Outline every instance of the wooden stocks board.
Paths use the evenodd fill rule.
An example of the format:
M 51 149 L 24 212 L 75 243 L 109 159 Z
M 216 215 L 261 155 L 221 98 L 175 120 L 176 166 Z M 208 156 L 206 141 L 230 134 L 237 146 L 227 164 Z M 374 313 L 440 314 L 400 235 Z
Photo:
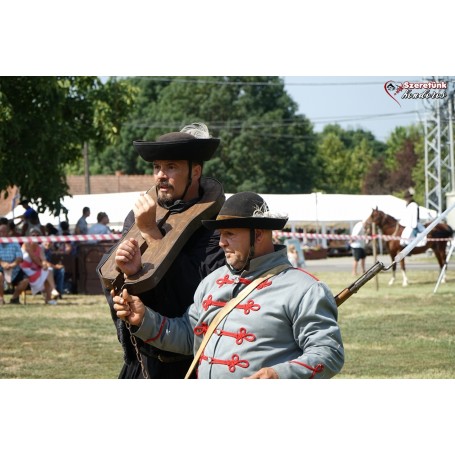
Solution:
M 123 287 L 127 288 L 129 292 L 136 295 L 154 288 L 164 275 L 185 244 L 194 232 L 202 226 L 201 220 L 210 219 L 217 215 L 224 202 L 225 198 L 221 184 L 216 179 L 201 177 L 201 186 L 204 193 L 200 201 L 181 213 L 172 213 L 158 205 L 156 215 L 157 224 L 165 234 L 163 238 L 148 245 L 142 237 L 140 232 L 135 223 L 129 230 L 118 242 L 104 262 L 97 268 L 105 288 L 119 290 Z M 135 238 L 138 242 L 142 255 L 142 269 L 135 275 L 125 278 L 123 273 L 118 270 L 115 261 L 115 256 L 118 245 L 126 238 Z M 156 201 L 156 192 L 154 186 L 148 192 Z

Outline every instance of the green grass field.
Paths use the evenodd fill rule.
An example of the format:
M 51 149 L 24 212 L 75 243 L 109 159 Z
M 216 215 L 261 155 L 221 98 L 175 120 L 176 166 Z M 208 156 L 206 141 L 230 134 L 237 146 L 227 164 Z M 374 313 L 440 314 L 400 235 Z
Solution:
M 389 271 L 378 274 L 378 290 L 374 278 L 339 307 L 339 320 L 345 347 L 346 360 L 343 370 L 336 378 L 344 379 L 357 378 L 415 378 L 426 379 L 441 378 L 450 379 L 455 378 L 455 271 L 448 270 L 446 284 L 442 284 L 434 295 L 433 290 L 438 277 L 438 271 L 412 270 L 407 272 L 410 284 L 406 289 L 401 286 L 401 276 L 392 288 L 387 285 L 390 275 Z M 0 305 L 0 378 L 68 378 L 79 379 L 116 378 L 121 368 L 123 356 L 107 306 L 103 296 L 70 295 L 59 301 L 57 306 L 45 306 L 41 296 L 27 296 L 27 305 Z M 335 295 L 354 281 L 349 272 L 323 272 L 315 274 L 330 286 Z

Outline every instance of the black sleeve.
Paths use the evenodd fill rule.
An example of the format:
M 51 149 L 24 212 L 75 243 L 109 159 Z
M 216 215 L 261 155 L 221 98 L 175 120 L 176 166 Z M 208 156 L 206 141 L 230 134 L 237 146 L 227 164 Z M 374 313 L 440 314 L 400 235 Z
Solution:
M 124 361 L 129 364 L 136 355 L 133 347 L 130 341 L 130 335 L 128 330 L 124 321 L 118 318 L 113 307 L 114 302 L 110 294 L 110 290 L 105 287 L 103 281 L 101 280 L 102 286 L 106 300 L 109 306 L 111 317 L 117 330 L 117 337 L 124 349 Z M 125 235 L 134 223 L 135 221 L 134 212 L 131 210 L 125 219 L 122 230 L 122 238 L 117 241 L 102 257 L 97 267 L 98 276 L 101 278 L 99 269 L 124 239 Z

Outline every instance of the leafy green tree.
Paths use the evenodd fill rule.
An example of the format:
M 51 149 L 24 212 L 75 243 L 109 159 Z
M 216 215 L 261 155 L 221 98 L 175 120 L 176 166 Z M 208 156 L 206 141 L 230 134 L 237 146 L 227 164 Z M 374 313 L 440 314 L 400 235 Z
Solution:
M 133 140 L 146 138 L 154 140 L 158 134 L 156 129 L 149 132 L 151 125 L 159 124 L 159 120 L 156 116 L 156 103 L 163 89 L 170 83 L 168 80 L 162 81 L 144 77 L 137 77 L 133 78 L 128 78 L 124 81 L 131 86 L 135 94 L 135 100 L 134 107 L 122 123 L 121 129 L 118 140 L 116 142 L 105 147 L 95 155 L 91 156 L 90 167 L 91 174 L 112 174 L 118 171 L 128 174 L 143 174 L 152 172 L 151 166 L 142 160 L 132 146 Z M 81 159 L 78 164 L 78 168 L 75 173 L 80 174 L 84 173 L 83 163 Z
M 318 161 L 322 171 L 318 174 L 317 185 L 318 190 L 330 193 L 341 194 L 360 194 L 362 191 L 362 183 L 368 171 L 373 158 L 382 154 L 384 148 L 383 144 L 377 141 L 372 133 L 361 129 L 351 130 L 344 130 L 338 125 L 327 125 L 319 135 L 318 148 Z
M 415 198 L 419 203 L 423 203 L 425 190 L 424 149 L 424 134 L 421 125 L 412 125 L 408 127 L 397 127 L 391 134 L 386 143 L 386 149 L 384 155 L 372 162 L 364 182 L 364 191 L 369 194 L 378 194 L 378 188 L 382 189 L 381 193 L 393 194 L 398 197 L 402 197 L 405 190 L 412 186 L 416 191 Z
M 207 163 L 203 174 L 212 176 L 222 182 L 226 192 L 253 190 L 259 192 L 294 193 L 311 191 L 317 169 L 315 160 L 316 150 L 316 137 L 311 124 L 304 116 L 297 114 L 297 106 L 284 89 L 284 82 L 278 77 L 175 77 L 171 78 L 133 78 L 129 81 L 141 91 L 135 109 L 123 126 L 120 143 L 114 154 L 113 147 L 109 147 L 97 157 L 100 171 L 112 173 L 118 169 L 130 174 L 152 172 L 151 166 L 138 157 L 132 146 L 133 139 L 155 140 L 160 134 L 181 129 L 187 123 L 202 122 L 207 124 L 213 137 L 221 137 L 221 145 L 213 160 Z M 114 159 L 106 159 L 115 155 Z
M 61 198 L 67 194 L 68 188 L 66 181 L 68 166 L 76 163 L 80 156 L 84 141 L 96 150 L 115 140 L 118 136 L 121 123 L 131 109 L 134 97 L 134 91 L 126 81 L 111 79 L 103 83 L 96 77 L 0 77 L 0 191 L 16 184 L 20 189 L 21 195 L 36 203 L 40 212 L 47 208 L 57 214 L 65 208 L 61 206 Z

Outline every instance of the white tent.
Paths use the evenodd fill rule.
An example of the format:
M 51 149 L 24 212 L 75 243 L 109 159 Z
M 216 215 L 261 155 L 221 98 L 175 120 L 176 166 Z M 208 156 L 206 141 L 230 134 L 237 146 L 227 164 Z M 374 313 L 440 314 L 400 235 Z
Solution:
M 73 232 L 75 225 L 82 215 L 82 211 L 85 206 L 90 208 L 91 214 L 87 221 L 89 226 L 97 223 L 97 214 L 100 212 L 106 212 L 110 220 L 109 227 L 112 229 L 121 230 L 125 217 L 133 207 L 141 192 L 127 192 L 123 193 L 89 194 L 72 196 L 74 197 L 67 196 L 63 198 L 62 203 L 68 210 L 68 221 Z M 58 217 L 54 217 L 50 212 L 46 211 L 39 214 L 41 224 L 52 223 L 55 227 L 59 226 L 60 221 L 66 220 L 63 213 Z M 22 215 L 25 211 L 22 206 L 18 206 L 14 211 L 14 216 Z M 9 219 L 13 218 L 13 212 L 5 215 Z M 33 204 L 29 204 L 34 208 L 37 209 Z
M 406 204 L 404 200 L 388 195 L 360 195 L 312 193 L 310 194 L 261 194 L 272 212 L 280 213 L 289 217 L 289 226 L 293 229 L 303 227 L 320 228 L 322 233 L 331 227 L 345 227 L 351 229 L 355 222 L 366 219 L 371 213 L 372 209 L 377 208 L 399 219 Z M 125 193 L 115 193 L 68 196 L 63 199 L 62 203 L 68 210 L 68 222 L 73 229 L 77 221 L 81 217 L 83 207 L 88 206 L 92 212 L 88 220 L 89 225 L 96 223 L 97 212 L 106 212 L 110 220 L 109 226 L 114 229 L 120 230 L 126 216 L 133 207 L 141 192 L 127 192 Z M 60 221 L 65 219 L 62 214 L 59 219 L 53 216 L 48 212 L 39 215 L 42 224 L 51 223 L 57 227 Z M 420 218 L 424 221 L 432 219 L 437 215 L 435 211 L 420 206 Z M 23 207 L 19 205 L 14 211 L 14 217 L 20 215 L 24 212 Z M 9 212 L 5 217 L 12 218 L 13 212 Z M 232 193 L 225 196 L 230 197 Z
M 270 211 L 280 213 L 288 216 L 290 225 L 296 227 L 323 225 L 328 226 L 342 226 L 366 219 L 375 207 L 399 220 L 407 203 L 403 200 L 389 195 L 366 195 L 332 194 L 312 193 L 310 194 L 260 194 L 268 204 Z M 420 219 L 424 221 L 435 218 L 437 212 L 420 206 Z
M 327 234 L 329 228 L 348 228 L 348 233 L 352 231 L 354 224 L 369 217 L 373 208 L 377 208 L 397 219 L 401 217 L 406 205 L 406 201 L 390 195 L 366 195 L 332 194 L 312 193 L 310 194 L 289 194 L 285 195 L 267 194 L 260 194 L 267 203 L 271 212 L 279 213 L 288 216 L 289 220 L 288 225 L 293 233 L 298 228 L 311 228 L 322 234 Z M 422 222 L 435 218 L 438 213 L 424 207 L 420 207 L 419 214 Z M 321 241 L 323 247 L 327 247 L 327 239 Z

